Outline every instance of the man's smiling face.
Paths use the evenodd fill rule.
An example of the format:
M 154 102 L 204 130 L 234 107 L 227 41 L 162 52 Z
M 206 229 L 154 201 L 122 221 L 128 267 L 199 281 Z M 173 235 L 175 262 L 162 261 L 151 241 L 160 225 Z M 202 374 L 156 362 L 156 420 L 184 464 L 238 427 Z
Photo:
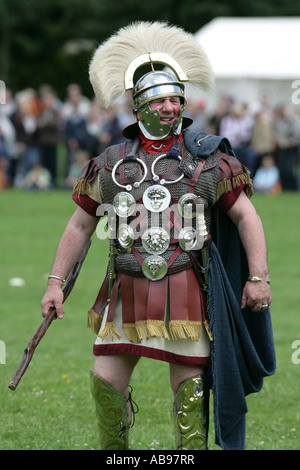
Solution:
M 180 98 L 175 96 L 169 97 L 163 97 L 153 100 L 149 102 L 149 106 L 151 110 L 158 110 L 160 114 L 160 120 L 162 123 L 170 125 L 171 129 L 174 121 L 174 120 L 178 119 L 180 113 L 180 109 L 181 103 Z

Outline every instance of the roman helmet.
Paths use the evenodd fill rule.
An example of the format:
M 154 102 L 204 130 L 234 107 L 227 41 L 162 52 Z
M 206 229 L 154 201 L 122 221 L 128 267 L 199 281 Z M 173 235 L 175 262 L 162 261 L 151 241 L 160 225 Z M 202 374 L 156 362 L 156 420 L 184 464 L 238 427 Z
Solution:
M 137 122 L 126 127 L 122 132 L 125 137 L 130 138 L 135 134 L 137 125 L 146 137 L 153 140 L 163 139 L 171 132 L 175 135 L 180 133 L 182 129 L 188 126 L 193 121 L 183 116 L 186 103 L 185 96 L 185 82 L 189 82 L 205 90 L 211 89 L 214 81 L 213 73 L 206 55 L 202 48 L 191 34 L 178 27 L 161 22 L 136 22 L 121 29 L 98 47 L 93 56 L 89 68 L 90 80 L 96 96 L 105 109 L 118 100 L 123 93 L 131 90 L 133 99 L 133 111 L 136 116 L 139 111 L 139 118 Z M 163 96 L 180 96 L 181 104 L 179 116 L 174 122 L 171 129 L 169 124 L 160 122 L 160 114 L 158 110 L 150 110 L 149 103 L 153 100 Z
M 186 103 L 184 95 L 184 85 L 169 72 L 161 71 L 154 71 L 146 74 L 139 79 L 134 87 L 133 91 L 134 113 L 139 112 L 140 116 L 138 123 L 141 130 L 146 137 L 153 140 L 159 140 L 165 138 L 172 129 L 173 134 L 180 134 L 182 126 L 182 116 Z M 152 100 L 164 97 L 172 97 L 171 96 L 180 97 L 181 103 L 179 117 L 173 123 L 171 130 L 170 125 L 160 122 L 160 112 L 156 109 L 151 111 L 149 104 Z

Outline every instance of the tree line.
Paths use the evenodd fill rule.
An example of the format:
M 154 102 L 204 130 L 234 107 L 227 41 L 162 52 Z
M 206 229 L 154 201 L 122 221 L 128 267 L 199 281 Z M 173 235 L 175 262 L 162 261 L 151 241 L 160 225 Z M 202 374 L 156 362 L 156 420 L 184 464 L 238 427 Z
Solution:
M 245 3 L 238 0 L 212 0 L 208 2 L 203 0 L 152 0 L 148 3 L 135 0 L 0 0 L 0 77 L 13 92 L 30 86 L 36 89 L 43 83 L 50 84 L 59 94 L 64 95 L 67 85 L 72 82 L 80 83 L 84 93 L 90 96 L 92 92 L 87 73 L 89 60 L 95 47 L 115 31 L 133 21 L 141 20 L 148 21 L 158 20 L 167 21 L 182 27 L 193 34 L 214 18 L 222 16 L 300 16 L 300 4 L 298 0 L 249 0 Z

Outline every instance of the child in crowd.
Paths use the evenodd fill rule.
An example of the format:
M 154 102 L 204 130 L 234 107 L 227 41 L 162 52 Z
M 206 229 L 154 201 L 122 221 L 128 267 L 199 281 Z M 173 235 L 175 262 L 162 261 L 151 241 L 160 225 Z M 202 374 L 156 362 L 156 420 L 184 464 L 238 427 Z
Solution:
M 281 187 L 279 171 L 276 165 L 275 166 L 275 161 L 272 155 L 265 155 L 262 160 L 261 166 L 257 171 L 253 179 L 253 187 L 256 192 L 265 193 L 276 194 L 281 191 Z

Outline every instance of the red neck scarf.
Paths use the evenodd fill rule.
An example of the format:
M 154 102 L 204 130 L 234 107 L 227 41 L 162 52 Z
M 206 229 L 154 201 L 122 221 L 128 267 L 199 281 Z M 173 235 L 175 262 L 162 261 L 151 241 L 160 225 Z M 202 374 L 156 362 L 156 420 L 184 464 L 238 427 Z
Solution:
M 171 147 L 175 139 L 175 137 L 174 136 L 168 139 L 162 140 L 151 140 L 147 139 L 140 131 L 140 135 L 141 147 L 148 153 L 167 152 Z M 178 142 L 182 139 L 182 135 L 181 133 L 178 137 Z

